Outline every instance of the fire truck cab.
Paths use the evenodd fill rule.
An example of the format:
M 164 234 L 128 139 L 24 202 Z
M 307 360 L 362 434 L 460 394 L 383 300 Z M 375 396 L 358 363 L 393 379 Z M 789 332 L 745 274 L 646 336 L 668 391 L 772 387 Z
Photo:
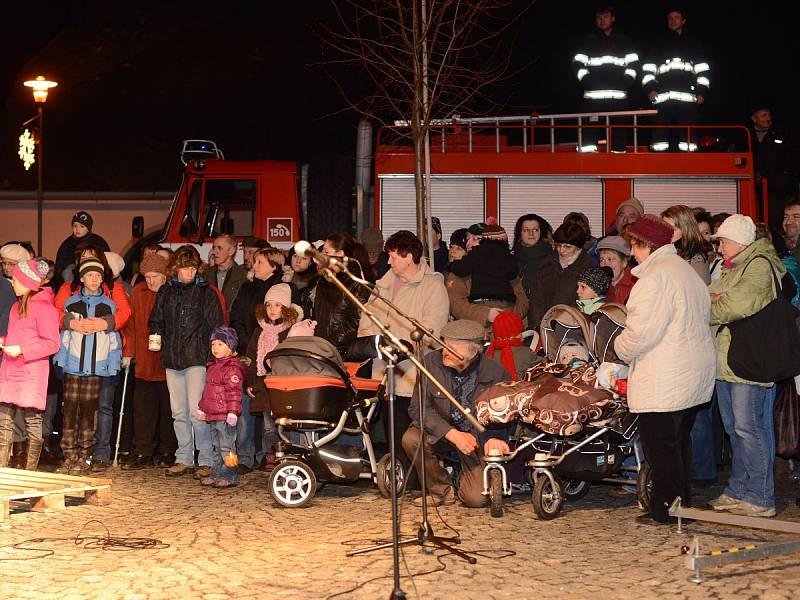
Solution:
M 181 184 L 175 196 L 159 242 L 174 247 L 189 243 L 202 247 L 210 244 L 215 236 L 226 232 L 240 240 L 247 236 L 257 236 L 266 240 L 275 247 L 287 249 L 299 239 L 300 218 L 297 165 L 291 162 L 265 160 L 257 161 L 226 161 L 214 142 L 205 140 L 188 140 L 183 143 L 181 159 L 184 166 Z
M 679 133 L 700 141 L 697 152 L 652 152 L 637 140 L 647 138 L 648 125 L 639 125 L 638 117 L 655 111 L 631 111 L 633 125 L 612 126 L 609 118 L 623 113 L 551 115 L 466 119 L 455 118 L 434 122 L 430 136 L 431 214 L 440 218 L 445 243 L 453 230 L 494 217 L 507 230 L 511 243 L 515 221 L 525 213 L 538 213 L 556 228 L 568 212 L 578 211 L 587 215 L 594 237 L 603 237 L 620 203 L 634 195 L 643 203 L 646 212 L 657 214 L 672 205 L 704 206 L 710 213 L 739 212 L 757 218 L 751 151 L 732 151 L 737 147 L 750 148 L 748 131 L 743 127 L 723 126 L 708 127 L 682 126 Z M 405 123 L 380 129 L 376 146 L 374 224 L 387 237 L 399 229 L 416 230 L 414 173 L 415 159 Z M 583 153 L 577 151 L 582 130 L 600 126 L 610 136 L 615 127 L 627 127 L 634 141 L 624 153 L 611 152 L 601 139 L 601 152 Z M 737 145 L 720 143 L 720 130 Z

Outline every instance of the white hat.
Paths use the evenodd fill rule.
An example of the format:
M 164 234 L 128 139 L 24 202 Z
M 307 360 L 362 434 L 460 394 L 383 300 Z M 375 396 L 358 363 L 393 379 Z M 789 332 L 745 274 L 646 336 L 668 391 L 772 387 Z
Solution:
M 123 258 L 119 254 L 112 252 L 105 252 L 105 257 L 108 264 L 112 272 L 113 278 L 117 278 L 125 267 L 125 263 Z
M 32 257 L 28 251 L 24 247 L 19 244 L 10 243 L 5 245 L 0 248 L 0 257 L 8 261 L 15 262 L 17 263 L 26 261 L 31 259 Z
M 725 238 L 742 245 L 747 246 L 754 242 L 756 230 L 753 220 L 748 216 L 740 214 L 734 214 L 725 219 L 725 220 L 711 237 L 712 239 Z

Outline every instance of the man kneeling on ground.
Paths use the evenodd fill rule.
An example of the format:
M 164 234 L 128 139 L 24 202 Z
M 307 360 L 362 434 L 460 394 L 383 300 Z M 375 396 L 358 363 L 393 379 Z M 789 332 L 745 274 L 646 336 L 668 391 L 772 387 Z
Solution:
M 438 462 L 437 456 L 457 451 L 462 470 L 457 491 L 459 499 L 468 507 L 485 506 L 486 498 L 483 494 L 483 455 L 495 448 L 507 453 L 509 449 L 505 439 L 507 429 L 495 429 L 479 435 L 465 418 L 432 383 L 423 376 L 421 385 L 416 386 L 409 410 L 412 423 L 402 437 L 402 447 L 412 462 L 416 454 L 415 468 L 419 471 L 421 457 L 417 450 L 420 438 L 419 394 L 421 388 L 424 401 L 424 458 L 428 492 L 414 502 L 420 504 L 427 499 L 429 506 L 455 503 L 455 496 L 446 472 Z M 441 330 L 441 336 L 462 356 L 461 360 L 445 348 L 428 354 L 424 359 L 424 365 L 439 382 L 466 408 L 474 415 L 475 401 L 483 390 L 497 383 L 512 379 L 504 367 L 480 352 L 485 330 L 481 324 L 468 320 L 457 320 L 447 323 Z

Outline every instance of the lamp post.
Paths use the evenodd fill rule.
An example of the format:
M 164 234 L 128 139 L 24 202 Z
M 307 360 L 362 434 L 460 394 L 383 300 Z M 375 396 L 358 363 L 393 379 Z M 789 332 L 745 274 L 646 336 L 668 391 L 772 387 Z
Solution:
M 37 228 L 38 250 L 39 255 L 42 255 L 43 249 L 43 106 L 47 99 L 49 89 L 58 86 L 57 82 L 48 80 L 42 76 L 38 76 L 33 80 L 25 81 L 24 85 L 32 90 L 34 100 L 37 105 L 37 117 L 39 122 L 37 146 L 37 159 L 38 163 L 37 174 Z

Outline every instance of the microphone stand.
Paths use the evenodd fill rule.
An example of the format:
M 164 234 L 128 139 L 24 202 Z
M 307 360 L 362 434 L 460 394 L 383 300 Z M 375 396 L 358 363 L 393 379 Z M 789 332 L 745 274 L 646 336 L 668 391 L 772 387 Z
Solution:
M 397 460 L 395 445 L 394 416 L 395 389 L 394 372 L 395 364 L 400 354 L 406 354 L 408 359 L 448 400 L 455 409 L 462 413 L 469 423 L 480 433 L 486 430 L 472 414 L 470 410 L 461 405 L 443 385 L 437 380 L 414 354 L 407 354 L 407 348 L 398 337 L 339 280 L 329 265 L 322 269 L 323 276 L 332 283 L 358 308 L 373 322 L 388 343 L 389 348 L 382 347 L 381 351 L 389 360 L 389 389 L 390 453 L 392 517 L 392 541 L 346 553 L 348 557 L 391 547 L 393 551 L 393 564 L 394 586 L 391 599 L 405 599 L 405 594 L 400 588 L 399 565 L 399 546 L 413 544 L 423 546 L 427 543 L 448 551 L 473 564 L 478 561 L 473 557 L 449 545 L 458 544 L 461 540 L 457 537 L 450 538 L 435 536 L 428 520 L 426 503 L 423 499 L 423 522 L 419 528 L 416 537 L 400 540 L 399 533 L 396 480 Z M 345 273 L 354 281 L 392 306 L 396 312 L 415 326 L 412 335 L 419 351 L 421 341 L 425 333 L 438 342 L 440 341 L 427 327 L 417 328 L 416 321 L 373 290 L 361 279 L 352 275 L 348 270 L 337 264 L 333 268 L 339 267 L 339 272 Z M 424 499 L 426 495 L 426 488 L 424 462 L 424 412 L 420 411 L 420 442 L 421 462 L 420 477 Z M 424 406 L 423 394 L 419 394 L 420 404 Z

